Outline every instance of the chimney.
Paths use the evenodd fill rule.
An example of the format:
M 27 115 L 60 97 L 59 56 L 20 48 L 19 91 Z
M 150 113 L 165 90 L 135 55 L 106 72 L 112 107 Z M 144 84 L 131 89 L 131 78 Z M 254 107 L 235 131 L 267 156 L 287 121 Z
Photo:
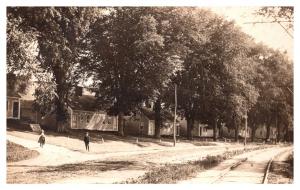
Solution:
M 75 90 L 75 95 L 78 96 L 82 96 L 83 91 L 83 87 L 77 86 Z

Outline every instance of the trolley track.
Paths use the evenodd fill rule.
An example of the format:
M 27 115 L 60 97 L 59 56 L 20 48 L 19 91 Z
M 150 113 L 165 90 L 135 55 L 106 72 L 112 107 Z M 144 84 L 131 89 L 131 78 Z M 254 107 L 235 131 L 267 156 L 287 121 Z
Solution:
M 235 183 L 233 182 L 242 183 L 249 183 L 266 184 L 270 167 L 271 164 L 274 158 L 286 153 L 286 152 L 291 150 L 290 146 L 289 148 L 285 147 L 286 148 L 268 149 L 264 150 L 266 151 L 260 151 L 241 160 L 225 170 L 214 180 L 210 183 Z

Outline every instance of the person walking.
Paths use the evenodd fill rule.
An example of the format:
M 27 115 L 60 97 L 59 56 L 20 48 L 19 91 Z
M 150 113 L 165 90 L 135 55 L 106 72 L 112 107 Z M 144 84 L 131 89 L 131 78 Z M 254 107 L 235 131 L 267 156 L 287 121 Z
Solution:
M 84 138 L 84 140 L 85 146 L 87 151 L 89 151 L 89 146 L 90 138 L 88 132 L 86 132 L 86 134 Z
M 41 134 L 38 140 L 38 143 L 40 143 L 40 146 L 42 149 L 45 143 L 45 139 L 44 130 L 43 131 L 42 129 Z

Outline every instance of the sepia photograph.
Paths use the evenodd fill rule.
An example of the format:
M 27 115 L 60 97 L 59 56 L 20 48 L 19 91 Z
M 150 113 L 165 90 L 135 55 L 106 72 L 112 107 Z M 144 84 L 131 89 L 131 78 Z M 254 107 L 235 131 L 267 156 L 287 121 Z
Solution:
M 277 5 L 273 6 L 6 6 L 6 39 L 6 97 L 6 147 L 6 164 L 6 184 L 226 184 L 294 184 L 294 6 Z

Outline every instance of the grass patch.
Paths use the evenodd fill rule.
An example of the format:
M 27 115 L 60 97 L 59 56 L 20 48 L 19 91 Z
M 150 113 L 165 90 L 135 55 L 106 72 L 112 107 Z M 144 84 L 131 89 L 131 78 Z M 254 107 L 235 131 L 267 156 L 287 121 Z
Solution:
M 37 151 L 33 150 L 31 150 L 22 146 L 9 141 L 7 141 L 7 159 L 6 157 L 7 162 L 14 162 L 28 159 L 33 158 L 38 156 L 40 154 Z
M 294 173 L 294 157 L 292 152 L 285 161 L 273 161 L 270 168 L 270 173 L 268 177 L 268 183 L 271 184 L 289 184 L 293 183 Z
M 207 142 L 203 141 L 205 142 L 195 142 L 194 145 L 197 146 L 216 146 L 216 144 L 211 142 Z
M 227 151 L 221 155 L 212 156 L 208 154 L 205 158 L 195 161 L 191 161 L 186 163 L 180 164 L 166 164 L 160 167 L 154 168 L 149 171 L 142 176 L 136 179 L 130 179 L 121 183 L 126 184 L 173 184 L 181 180 L 185 180 L 193 177 L 199 172 L 203 170 L 211 168 L 218 165 L 220 163 L 225 160 L 237 155 L 247 152 L 265 148 L 265 146 L 261 147 L 249 148 L 239 150 Z
M 55 166 L 38 167 L 23 171 L 21 170 L 16 173 L 8 173 L 7 178 L 7 184 L 44 184 L 55 183 L 64 179 L 69 178 L 84 176 L 91 176 L 96 177 L 103 172 L 110 171 L 120 171 L 128 169 L 131 170 L 139 170 L 145 167 L 137 162 L 131 161 L 96 161 L 92 160 L 90 161 L 82 162 L 78 163 L 66 164 Z

